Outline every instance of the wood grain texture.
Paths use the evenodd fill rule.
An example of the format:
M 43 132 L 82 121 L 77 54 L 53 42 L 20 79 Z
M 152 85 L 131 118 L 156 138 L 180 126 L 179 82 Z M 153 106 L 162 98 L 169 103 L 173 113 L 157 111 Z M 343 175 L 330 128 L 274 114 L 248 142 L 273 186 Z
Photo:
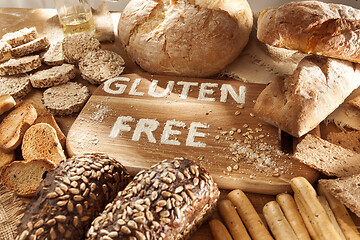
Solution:
M 296 176 L 304 176 L 311 182 L 315 181 L 318 175 L 315 171 L 293 159 L 290 155 L 282 153 L 278 136 L 278 129 L 263 122 L 252 114 L 254 102 L 264 85 L 209 79 L 181 78 L 143 74 L 122 75 L 126 79 L 114 80 L 109 86 L 112 93 L 105 92 L 106 86 L 102 85 L 94 91 L 92 96 L 70 129 L 67 140 L 67 150 L 70 155 L 75 155 L 87 152 L 106 152 L 126 166 L 132 174 L 150 166 L 164 159 L 176 157 L 185 157 L 196 161 L 210 172 L 222 189 L 234 189 L 239 188 L 245 191 L 266 194 L 275 194 L 290 191 L 289 180 Z M 153 97 L 149 90 L 155 79 L 157 81 L 156 94 L 162 94 L 170 82 L 175 83 L 171 93 L 166 97 Z M 195 123 L 201 123 L 202 127 L 196 129 L 198 135 L 204 134 L 204 136 L 194 136 L 193 141 L 207 146 L 201 147 L 188 145 L 191 126 Z M 130 117 L 131 121 L 122 122 L 128 129 L 119 130 L 118 134 L 112 137 L 117 120 L 124 117 Z M 155 130 L 148 134 L 142 132 L 139 137 L 136 133 L 144 122 L 154 125 Z M 180 97 L 183 92 L 184 81 L 192 84 L 186 99 Z M 234 98 L 230 94 L 225 98 L 224 85 L 234 90 Z M 240 88 L 244 89 L 245 103 L 241 105 Z M 131 89 L 137 80 L 138 86 L 135 94 Z M 179 126 L 172 125 L 168 131 L 164 130 L 170 124 L 179 124 Z M 126 88 L 122 94 L 117 93 L 121 87 Z M 163 136 L 170 131 L 168 138 Z M 208 124 L 208 128 L 203 127 Z

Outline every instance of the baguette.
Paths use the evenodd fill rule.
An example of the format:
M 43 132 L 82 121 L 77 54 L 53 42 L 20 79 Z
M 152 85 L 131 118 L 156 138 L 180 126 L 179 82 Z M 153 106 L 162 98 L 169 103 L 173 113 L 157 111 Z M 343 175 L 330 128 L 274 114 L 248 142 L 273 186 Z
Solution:
M 86 154 L 73 157 L 62 163 L 53 171 L 48 172 L 45 178 L 41 183 L 34 198 L 26 208 L 25 213 L 18 228 L 19 239 L 67 239 L 78 240 L 82 239 L 85 232 L 91 222 L 104 208 L 106 204 L 114 198 L 119 190 L 122 190 L 129 180 L 129 175 L 126 170 L 118 161 L 103 154 L 94 153 L 92 154 Z
M 37 31 L 35 27 L 30 27 L 32 28 L 25 28 L 18 30 L 18 31 L 5 34 L 2 38 L 2 41 L 4 41 L 11 45 L 11 47 L 16 47 L 25 44 L 38 38 L 38 35 Z
M 220 220 L 216 219 L 211 219 L 213 220 L 209 221 L 209 224 L 212 235 L 214 239 L 215 240 L 232 240 L 232 238 L 230 234 L 224 225 Z
M 32 53 L 40 51 L 45 49 L 51 44 L 45 35 L 44 37 L 38 38 L 32 41 L 14 48 L 12 48 L 11 53 L 12 56 L 16 58 L 31 54 Z
M 7 94 L 3 95 L 0 95 L 0 114 L 1 116 L 4 112 L 8 111 L 16 105 L 16 103 L 14 99 L 11 95 Z
M 24 135 L 27 129 L 33 124 L 37 117 L 37 113 L 35 108 L 31 104 L 25 103 L 15 109 L 6 116 L 0 125 L 0 148 L 7 152 L 12 151 L 20 145 Z
M 0 77 L 0 95 L 4 95 L 8 94 L 12 96 L 13 98 L 17 99 L 21 99 L 25 97 L 32 89 L 29 76 L 28 76 L 24 74 L 21 74 L 17 75 Z
M 35 121 L 34 124 L 42 123 L 46 123 L 52 126 L 55 130 L 60 143 L 64 150 L 66 142 L 66 137 L 58 125 L 54 117 L 51 113 L 44 113 L 39 115 Z
M 139 172 L 124 190 L 118 194 L 112 203 L 108 205 L 103 213 L 92 222 L 91 226 L 86 239 L 135 239 L 134 236 L 138 239 L 187 239 L 197 228 L 202 223 L 213 213 L 220 193 L 216 183 L 206 170 L 189 160 L 179 158 L 174 160 L 165 160 L 147 170 Z

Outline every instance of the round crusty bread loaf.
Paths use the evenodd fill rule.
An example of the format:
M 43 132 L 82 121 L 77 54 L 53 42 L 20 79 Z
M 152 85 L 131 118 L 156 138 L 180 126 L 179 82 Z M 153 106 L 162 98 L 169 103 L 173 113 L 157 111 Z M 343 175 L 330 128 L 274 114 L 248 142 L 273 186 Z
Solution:
M 83 78 L 93 84 L 100 84 L 107 80 L 111 78 L 118 77 L 123 71 L 125 62 L 122 57 L 118 54 L 112 51 L 106 50 L 101 50 L 97 51 L 92 51 L 88 53 L 85 57 L 80 60 L 79 65 L 79 69 L 81 73 Z
M 119 21 L 118 31 L 120 40 L 128 55 L 145 70 L 152 73 L 184 76 L 203 77 L 212 75 L 217 73 L 236 58 L 240 53 L 247 43 L 252 28 L 253 20 L 252 12 L 246 0 L 232 0 L 228 1 L 214 0 L 181 0 L 177 1 L 165 0 L 158 1 L 152 0 L 132 0 L 125 8 Z
M 20 75 L 6 76 L 0 77 L 0 95 L 10 94 L 12 97 L 16 99 L 20 99 L 26 96 L 32 89 L 29 76 L 25 74 L 18 74 Z
M 89 91 L 87 87 L 79 83 L 75 82 L 68 82 L 64 84 L 52 87 L 44 91 L 42 101 L 46 109 L 50 112 L 55 115 L 69 115 L 76 112 L 80 111 L 86 102 L 90 95 Z
M 360 32 L 360 10 L 347 6 L 339 4 L 330 4 L 319 1 L 300 1 L 287 3 L 277 8 L 272 8 L 264 10 L 259 16 L 257 28 L 257 36 L 260 41 L 273 46 L 296 50 L 306 53 L 310 53 L 357 62 L 360 62 L 360 46 L 359 42 Z

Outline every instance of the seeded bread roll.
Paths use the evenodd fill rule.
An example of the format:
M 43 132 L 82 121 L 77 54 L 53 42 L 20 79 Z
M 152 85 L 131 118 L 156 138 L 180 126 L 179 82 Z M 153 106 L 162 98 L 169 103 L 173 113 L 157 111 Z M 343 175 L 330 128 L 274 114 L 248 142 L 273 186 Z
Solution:
M 79 83 L 73 82 L 68 82 L 68 83 L 52 87 L 44 91 L 42 101 L 46 109 L 50 112 L 55 115 L 69 115 L 76 112 L 80 111 L 90 96 L 89 91 L 87 87 Z
M 85 56 L 89 51 L 95 51 L 100 49 L 100 42 L 94 37 L 90 34 L 86 33 L 79 33 L 77 34 L 69 35 L 64 38 L 63 41 L 63 51 L 65 59 L 65 61 L 71 64 L 77 64 L 81 58 Z
M 12 49 L 11 52 L 12 56 L 17 57 L 21 57 L 27 55 L 31 53 L 37 52 L 43 50 L 49 46 L 50 44 L 49 39 L 48 41 L 47 37 L 41 37 L 43 38 L 38 38 L 30 42 Z
M 93 51 L 88 53 L 85 57 L 80 60 L 79 65 L 79 69 L 81 73 L 83 78 L 93 84 L 100 84 L 111 78 L 117 77 L 123 72 L 125 63 L 122 57 L 118 54 L 112 51 L 106 50 L 100 50 L 98 51 Z
M 41 62 L 39 56 L 40 55 L 30 55 L 32 56 L 27 56 L 15 59 L 11 59 L 5 62 L 0 64 L 0 76 L 8 75 L 12 75 L 29 72 L 41 66 Z
M 35 27 L 30 27 L 32 28 L 25 28 L 18 30 L 18 31 L 5 34 L 2 38 L 2 40 L 7 42 L 8 43 L 13 47 L 16 47 L 20 45 L 25 44 L 36 39 L 39 36 Z
M 64 64 L 60 66 L 55 66 L 49 69 L 38 71 L 35 73 L 31 75 L 30 79 L 31 83 L 34 88 L 44 88 L 51 87 L 57 85 L 63 84 L 74 78 L 75 78 L 76 74 L 74 65 L 68 64 Z
M 95 153 L 73 157 L 62 163 L 53 171 L 47 173 L 46 178 L 42 181 L 34 199 L 27 207 L 24 215 L 18 228 L 19 240 L 30 239 L 42 240 L 69 239 L 75 240 L 82 239 L 92 220 L 104 209 L 105 205 L 115 197 L 117 192 L 125 187 L 129 180 L 129 176 L 126 170 L 120 163 L 104 154 Z
M 215 207 L 220 193 L 217 185 L 207 171 L 190 160 L 182 159 L 176 159 L 172 161 L 166 160 L 154 166 L 150 169 L 146 171 L 142 171 L 136 175 L 134 179 L 123 191 L 118 193 L 118 195 L 112 203 L 107 205 L 104 212 L 94 220 L 87 235 L 87 239 L 136 239 L 140 240 L 151 239 L 187 239 L 206 218 L 211 214 Z
M 7 76 L 0 77 L 0 95 L 10 94 L 13 98 L 17 99 L 21 99 L 25 97 L 32 89 L 29 76 L 25 74 L 21 74 L 17 75 Z

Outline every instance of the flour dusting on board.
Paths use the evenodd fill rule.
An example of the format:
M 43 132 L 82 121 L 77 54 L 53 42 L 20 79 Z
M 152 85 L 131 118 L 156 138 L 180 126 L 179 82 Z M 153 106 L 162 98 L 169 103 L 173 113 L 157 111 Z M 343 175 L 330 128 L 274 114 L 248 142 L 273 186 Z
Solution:
M 108 107 L 104 105 L 100 104 L 89 104 L 96 109 L 89 118 L 94 121 L 103 122 L 103 121 L 106 117 L 111 116 L 111 112 L 112 110 Z

